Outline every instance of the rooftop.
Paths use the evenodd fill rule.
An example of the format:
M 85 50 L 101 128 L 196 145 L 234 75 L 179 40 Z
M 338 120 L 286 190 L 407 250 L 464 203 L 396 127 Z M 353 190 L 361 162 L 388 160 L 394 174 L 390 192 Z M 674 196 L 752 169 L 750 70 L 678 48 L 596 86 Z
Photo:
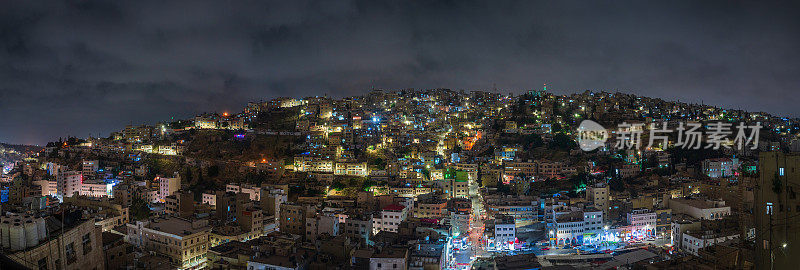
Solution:
M 397 204 L 390 204 L 392 205 L 385 206 L 383 209 L 383 210 L 388 211 L 402 211 L 406 208 L 404 206 Z
M 195 224 L 193 227 L 193 222 L 188 220 L 174 217 L 169 217 L 167 218 L 160 218 L 154 219 L 147 225 L 144 227 L 151 229 L 171 234 L 178 236 L 184 236 L 202 232 L 209 229 L 206 222 L 205 225 L 201 224 Z M 202 223 L 202 221 L 194 221 L 198 223 Z

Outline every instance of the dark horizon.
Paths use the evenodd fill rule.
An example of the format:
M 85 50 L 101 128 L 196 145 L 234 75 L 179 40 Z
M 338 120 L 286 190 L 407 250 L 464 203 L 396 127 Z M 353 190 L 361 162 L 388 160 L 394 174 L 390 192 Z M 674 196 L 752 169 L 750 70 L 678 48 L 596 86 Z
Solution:
M 724 108 L 766 112 L 777 116 L 796 117 L 800 82 L 800 40 L 797 2 L 759 3 L 729 1 L 644 3 L 635 1 L 587 2 L 507 2 L 492 4 L 480 1 L 414 1 L 401 3 L 365 1 L 331 1 L 227 3 L 192 1 L 187 3 L 72 1 L 36 3 L 7 1 L 0 10 L 0 98 L 0 142 L 38 145 L 67 136 L 107 135 L 129 124 L 144 124 L 206 112 L 239 111 L 248 102 L 283 96 L 300 97 L 318 95 L 340 97 L 364 94 L 370 89 L 441 88 L 473 90 L 499 89 L 502 93 L 519 93 L 548 84 L 551 93 L 566 94 L 585 90 L 619 92 L 690 103 L 701 103 Z

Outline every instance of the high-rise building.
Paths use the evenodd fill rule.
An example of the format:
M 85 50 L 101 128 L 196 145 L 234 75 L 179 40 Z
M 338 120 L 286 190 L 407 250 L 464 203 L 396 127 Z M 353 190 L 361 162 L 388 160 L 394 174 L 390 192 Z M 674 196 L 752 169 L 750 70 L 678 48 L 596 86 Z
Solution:
M 159 184 L 158 199 L 163 202 L 167 196 L 170 196 L 181 188 L 181 181 L 180 177 L 167 178 L 165 177 L 159 177 L 155 180 L 157 180 Z
M 57 187 L 58 189 L 57 194 L 60 198 L 73 196 L 75 193 L 80 191 L 81 186 L 83 177 L 81 173 L 76 171 L 61 171 L 57 177 Z
M 794 153 L 787 154 L 780 152 L 761 152 L 759 156 L 759 176 L 754 187 L 754 218 L 756 237 L 755 253 L 756 257 L 756 269 L 792 269 L 797 267 L 797 260 L 800 256 L 800 249 L 797 248 L 800 243 L 800 227 L 795 225 L 800 221 L 800 199 L 797 194 L 800 190 L 800 154 Z
M 593 201 L 594 207 L 603 212 L 603 216 L 607 218 L 609 209 L 609 198 L 610 194 L 608 185 L 604 183 L 600 183 L 593 186 L 588 187 L 586 191 L 587 200 Z

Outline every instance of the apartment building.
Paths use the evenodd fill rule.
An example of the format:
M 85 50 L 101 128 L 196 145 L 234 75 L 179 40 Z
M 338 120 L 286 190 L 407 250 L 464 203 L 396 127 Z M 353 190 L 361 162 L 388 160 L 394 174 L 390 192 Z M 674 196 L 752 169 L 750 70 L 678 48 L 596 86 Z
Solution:
M 127 230 L 126 240 L 133 245 L 145 251 L 151 251 L 161 256 L 168 258 L 171 266 L 177 269 L 204 269 L 207 265 L 206 252 L 210 246 L 209 239 L 209 235 L 211 228 L 208 224 L 208 220 L 202 219 L 198 219 L 194 220 L 175 217 L 169 217 L 165 218 L 158 218 L 147 221 L 138 221 L 132 224 L 127 224 Z

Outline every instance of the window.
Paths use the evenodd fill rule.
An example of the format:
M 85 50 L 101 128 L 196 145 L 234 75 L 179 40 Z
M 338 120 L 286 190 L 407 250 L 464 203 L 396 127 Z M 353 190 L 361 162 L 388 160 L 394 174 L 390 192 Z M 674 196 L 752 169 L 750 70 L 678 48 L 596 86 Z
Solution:
M 40 259 L 37 263 L 38 269 L 43 270 L 47 270 L 47 257 Z
M 91 252 L 92 248 L 91 242 L 91 238 L 89 233 L 88 233 L 83 236 L 82 241 L 83 253 L 84 255 L 90 252 Z
M 779 169 L 779 176 L 784 176 L 784 169 L 785 168 L 781 167 Z
M 74 248 L 74 243 L 70 243 L 66 245 L 65 250 L 66 257 L 67 261 L 67 264 L 70 264 L 76 261 L 76 256 Z

